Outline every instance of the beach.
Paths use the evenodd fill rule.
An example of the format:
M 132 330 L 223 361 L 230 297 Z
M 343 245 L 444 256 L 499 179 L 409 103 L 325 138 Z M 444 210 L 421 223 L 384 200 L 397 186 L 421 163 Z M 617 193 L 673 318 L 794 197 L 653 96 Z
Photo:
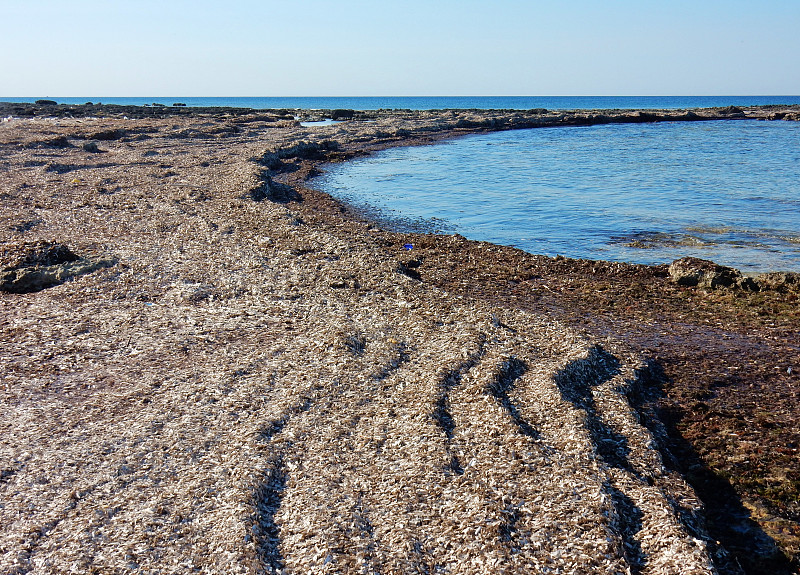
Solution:
M 664 267 L 542 257 L 458 237 L 393 232 L 307 184 L 324 166 L 393 146 L 422 145 L 481 131 L 616 122 L 798 120 L 797 106 L 648 111 L 317 111 L 1 104 L 2 242 L 0 433 L 0 573 L 124 572 L 284 573 L 484 573 L 489 572 L 796 573 L 800 548 L 798 355 L 799 286 L 793 275 L 763 277 L 755 287 L 679 286 Z M 340 120 L 339 124 L 302 126 L 299 120 Z

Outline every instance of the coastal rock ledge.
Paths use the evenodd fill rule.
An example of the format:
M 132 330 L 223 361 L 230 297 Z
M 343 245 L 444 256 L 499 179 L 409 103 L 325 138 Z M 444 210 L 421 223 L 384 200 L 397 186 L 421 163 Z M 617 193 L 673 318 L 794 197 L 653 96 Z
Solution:
M 284 192 L 285 177 L 303 175 L 302 156 L 312 149 L 351 155 L 415 139 L 416 144 L 461 133 L 459 112 L 377 113 L 367 122 L 355 117 L 340 124 L 307 128 L 280 113 L 187 112 L 126 118 L 17 116 L 0 124 L 0 150 L 4 165 L 0 233 L 6 256 L 0 300 L 0 574 L 120 573 L 484 573 L 711 574 L 726 551 L 706 534 L 702 502 L 669 462 L 664 427 L 643 399 L 657 374 L 648 361 L 573 330 L 538 308 L 529 312 L 451 293 L 413 277 L 415 262 L 399 265 L 369 224 L 324 220 Z M 518 126 L 566 120 L 513 112 L 485 113 L 483 125 Z M 82 148 L 104 133 L 102 155 Z M 44 279 L 18 286 L 32 269 Z

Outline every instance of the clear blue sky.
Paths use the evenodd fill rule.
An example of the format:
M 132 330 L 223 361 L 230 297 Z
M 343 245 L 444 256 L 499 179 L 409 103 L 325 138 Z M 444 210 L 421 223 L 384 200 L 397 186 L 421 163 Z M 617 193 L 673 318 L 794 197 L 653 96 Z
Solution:
M 2 27 L 0 34 L 0 96 L 275 96 L 496 95 L 800 95 L 800 0 L 668 0 L 565 0 L 561 1 L 381 0 L 214 0 L 0 0 Z

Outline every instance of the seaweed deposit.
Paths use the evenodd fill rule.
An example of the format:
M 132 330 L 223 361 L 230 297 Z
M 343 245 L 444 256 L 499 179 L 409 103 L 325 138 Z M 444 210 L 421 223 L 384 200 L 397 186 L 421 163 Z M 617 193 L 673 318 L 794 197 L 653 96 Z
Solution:
M 397 239 L 364 223 L 350 222 L 347 233 L 321 209 L 315 216 L 292 181 L 310 173 L 308 161 L 343 159 L 361 150 L 481 129 L 544 121 L 537 115 L 386 114 L 308 129 L 282 115 L 216 113 L 157 118 L 15 118 L 0 124 L 0 228 L 4 273 L 88 263 L 90 268 L 35 290 L 0 291 L 0 573 L 132 572 L 153 573 L 712 573 L 728 554 L 706 531 L 704 508 L 694 491 L 664 458 L 665 432 L 638 400 L 653 380 L 653 366 L 639 356 L 580 333 L 543 310 L 501 305 L 426 282 L 426 262 L 399 261 Z

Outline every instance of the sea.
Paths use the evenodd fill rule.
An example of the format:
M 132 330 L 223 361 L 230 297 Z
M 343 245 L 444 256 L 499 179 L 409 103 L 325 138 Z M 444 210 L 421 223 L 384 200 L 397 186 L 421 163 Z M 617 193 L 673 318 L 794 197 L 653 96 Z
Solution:
M 685 255 L 708 259 L 752 274 L 773 271 L 800 271 L 800 122 L 743 120 L 683 123 L 623 124 L 542 128 L 464 136 L 430 145 L 390 149 L 346 163 L 330 165 L 314 185 L 396 230 L 410 232 L 457 233 L 472 239 L 513 246 L 536 254 L 648 264 L 668 263 Z
M 239 107 L 261 109 L 345 109 L 363 110 L 396 109 L 426 110 L 431 109 L 512 109 L 525 110 L 541 108 L 557 110 L 590 109 L 681 109 L 703 107 L 800 104 L 800 96 L 427 96 L 349 97 L 118 97 L 60 97 L 38 96 L 20 98 L 0 97 L 0 101 L 21 102 L 33 102 L 38 99 L 48 99 L 65 104 L 83 104 L 87 102 L 124 105 L 147 105 L 158 104 L 170 106 L 176 103 L 184 104 L 188 107 Z
M 800 122 L 737 120 L 682 123 L 626 124 L 531 129 L 465 136 L 424 146 L 389 149 L 365 158 L 330 166 L 314 185 L 399 231 L 457 233 L 473 239 L 514 246 L 532 253 L 648 264 L 667 263 L 684 255 L 704 258 L 751 273 L 800 270 Z M 184 104 L 188 107 L 244 107 L 260 109 L 534 109 L 569 110 L 592 109 L 687 109 L 705 107 L 800 104 L 800 96 L 652 96 L 464 97 L 227 97 L 46 98 L 69 104 L 96 103 L 129 105 Z M 0 101 L 32 102 L 39 98 L 4 98 Z

